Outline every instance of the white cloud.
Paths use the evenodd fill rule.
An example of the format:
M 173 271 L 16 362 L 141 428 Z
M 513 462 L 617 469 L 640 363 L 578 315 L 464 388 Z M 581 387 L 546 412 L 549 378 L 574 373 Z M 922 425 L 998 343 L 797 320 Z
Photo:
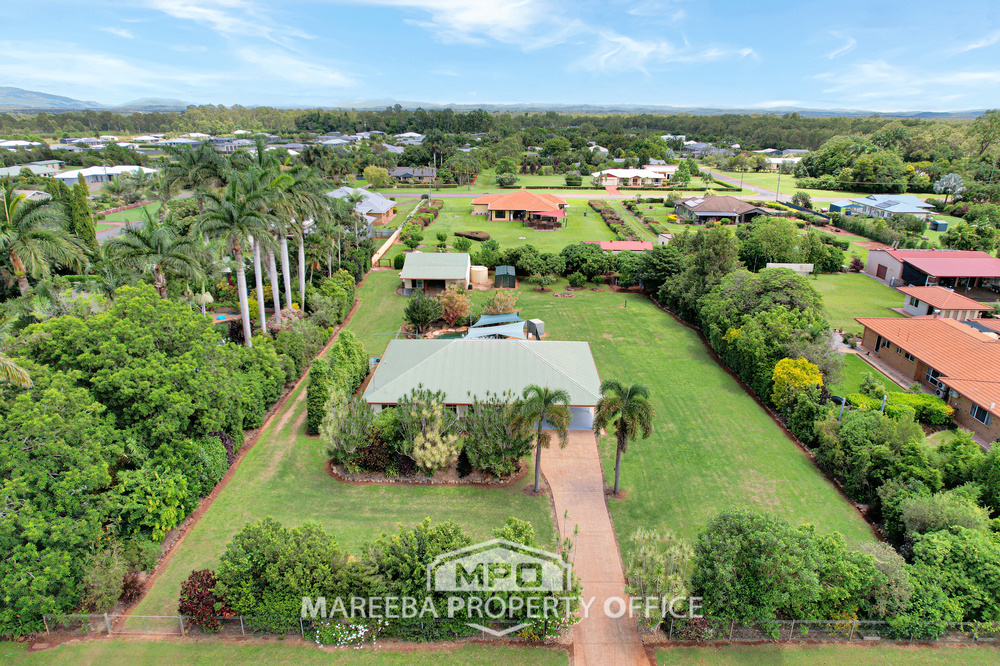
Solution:
M 599 72 L 633 70 L 637 70 L 647 74 L 647 66 L 658 64 L 683 63 L 693 64 L 709 62 L 732 58 L 756 57 L 754 51 L 748 47 L 733 49 L 710 47 L 695 50 L 688 45 L 677 47 L 666 41 L 645 41 L 636 39 L 610 31 L 604 31 L 599 34 L 599 43 L 592 53 L 578 62 L 583 68 Z
M 192 21 L 209 27 L 223 36 L 259 37 L 277 42 L 287 43 L 293 39 L 309 39 L 310 35 L 296 28 L 279 24 L 256 4 L 247 0 L 146 0 L 148 6 L 175 18 Z
M 850 36 L 846 36 L 846 40 L 842 46 L 830 52 L 826 56 L 829 60 L 848 53 L 854 49 L 857 43 L 856 39 Z M 831 35 L 837 38 L 845 38 L 843 35 L 835 32 L 830 32 Z
M 101 30 L 120 37 L 128 39 L 134 39 L 135 37 L 129 30 L 125 29 L 116 28 L 110 27 L 102 27 Z
M 267 49 L 252 47 L 236 49 L 236 54 L 244 61 L 269 74 L 271 78 L 295 83 L 313 88 L 334 87 L 346 87 L 354 84 L 354 80 L 348 76 L 317 63 L 306 61 L 288 53 L 277 49 Z
M 518 43 L 530 38 L 529 31 L 538 24 L 546 21 L 552 17 L 552 9 L 546 0 L 359 0 L 357 4 L 403 8 L 423 11 L 431 15 L 429 21 L 410 20 L 411 23 L 439 31 L 446 41 L 473 43 L 484 43 L 489 39 L 509 43 Z
M 961 48 L 959 52 L 965 52 L 994 45 L 1000 42 L 1000 29 L 980 40 L 968 44 Z

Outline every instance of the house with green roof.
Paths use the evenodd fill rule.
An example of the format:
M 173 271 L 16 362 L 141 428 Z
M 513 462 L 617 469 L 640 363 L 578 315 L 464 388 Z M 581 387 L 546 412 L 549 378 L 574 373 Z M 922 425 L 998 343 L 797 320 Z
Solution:
M 463 414 L 474 398 L 485 399 L 488 393 L 501 394 L 509 390 L 519 397 L 525 387 L 532 384 L 567 391 L 573 418 L 570 430 L 588 430 L 592 428 L 595 407 L 600 397 L 600 378 L 588 343 L 576 341 L 546 341 L 502 339 L 438 339 L 434 340 L 392 340 L 379 363 L 362 397 L 377 411 L 398 404 L 399 399 L 421 386 L 432 391 L 441 391 L 446 395 L 445 403 Z
M 409 295 L 414 290 L 444 290 L 450 284 L 457 284 L 465 288 L 469 288 L 471 276 L 471 261 L 469 253 L 436 253 L 410 252 L 405 255 L 404 265 L 400 275 L 404 295 Z

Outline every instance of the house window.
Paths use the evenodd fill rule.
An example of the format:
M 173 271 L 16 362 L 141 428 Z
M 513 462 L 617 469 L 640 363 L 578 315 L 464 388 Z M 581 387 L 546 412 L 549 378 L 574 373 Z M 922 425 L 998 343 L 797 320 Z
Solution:
M 909 299 L 909 303 L 911 307 L 915 308 L 919 307 L 920 303 L 920 302 L 917 298 L 910 296 Z
M 970 412 L 971 416 L 988 427 L 991 422 L 991 414 L 985 409 L 979 405 L 973 404 Z
M 943 384 L 939 380 L 940 372 L 932 368 L 928 368 L 925 377 L 925 381 L 929 384 L 938 388 L 943 388 Z
M 902 350 L 897 345 L 896 351 L 897 355 L 901 354 Z
M 915 359 L 915 357 L 909 353 L 908 352 L 904 352 L 904 356 L 908 361 L 913 362 Z

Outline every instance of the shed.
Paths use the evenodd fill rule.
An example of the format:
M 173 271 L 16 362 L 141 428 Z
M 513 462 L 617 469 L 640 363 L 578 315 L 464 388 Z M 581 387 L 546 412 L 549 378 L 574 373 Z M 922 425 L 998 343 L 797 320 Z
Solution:
M 496 288 L 516 288 L 516 274 L 514 266 L 497 266 L 495 271 L 494 286 Z
M 544 321 L 539 319 L 530 319 L 528 322 L 528 336 L 534 335 L 536 339 L 541 340 L 544 333 Z

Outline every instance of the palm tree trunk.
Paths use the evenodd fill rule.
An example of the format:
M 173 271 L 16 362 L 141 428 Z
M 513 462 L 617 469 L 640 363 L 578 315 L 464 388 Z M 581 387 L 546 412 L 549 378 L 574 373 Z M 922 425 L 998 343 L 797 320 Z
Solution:
M 29 292 L 30 288 L 26 275 L 26 270 L 19 256 L 12 251 L 9 255 L 9 259 L 12 265 L 12 268 L 18 284 L 21 295 L 24 296 Z
M 269 248 L 267 252 L 269 263 L 269 279 L 275 312 L 276 321 L 281 324 L 281 310 L 280 287 L 278 283 L 278 276 L 275 258 L 273 251 Z
M 252 347 L 252 336 L 251 329 L 247 287 L 242 253 L 239 247 L 235 246 L 233 249 L 233 253 L 236 264 L 237 282 L 241 314 L 245 339 L 245 344 L 248 348 Z
M 298 240 L 298 270 L 300 301 L 300 307 L 303 312 L 305 311 L 305 290 L 306 286 L 305 263 L 304 234 L 300 234 Z
M 332 277 L 333 254 L 333 249 L 334 247 L 331 241 L 331 251 L 328 260 L 328 276 Z
M 619 492 L 619 487 L 620 469 L 622 453 L 621 448 L 617 448 L 616 453 L 615 474 L 614 485 L 614 489 L 613 491 L 616 496 Z
M 253 255 L 258 307 L 258 313 L 262 332 L 267 330 L 266 324 L 265 297 L 263 287 L 263 278 L 262 273 L 260 245 L 258 239 L 255 238 L 253 244 Z
M 536 441 L 535 470 L 534 492 L 538 493 L 540 490 L 540 474 L 541 452 L 541 445 L 542 423 L 543 419 L 540 418 L 538 426 L 538 435 Z
M 284 284 L 286 304 L 290 308 L 293 301 L 292 297 L 291 284 L 290 268 L 288 251 L 287 236 L 282 232 L 280 240 L 280 244 L 282 271 L 282 275 Z

